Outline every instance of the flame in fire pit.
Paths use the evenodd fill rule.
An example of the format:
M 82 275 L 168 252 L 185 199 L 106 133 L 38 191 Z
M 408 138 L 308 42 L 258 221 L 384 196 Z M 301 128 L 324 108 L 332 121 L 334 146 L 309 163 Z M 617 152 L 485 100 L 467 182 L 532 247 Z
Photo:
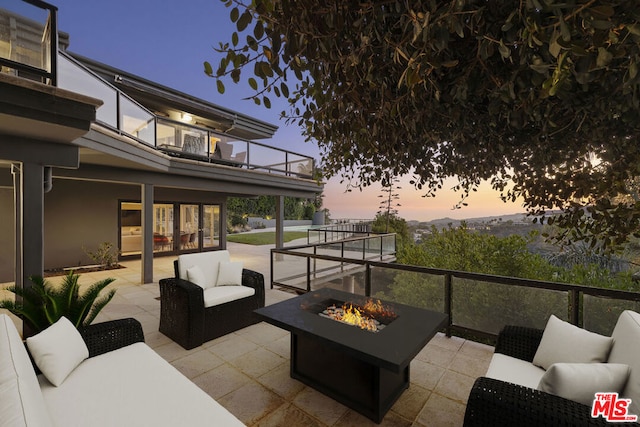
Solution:
M 339 308 L 334 303 L 319 314 L 324 317 L 350 324 L 369 331 L 377 332 L 383 329 L 385 325 L 376 319 L 392 321 L 397 317 L 392 311 L 384 307 L 378 299 L 376 302 L 370 300 L 362 307 L 356 306 L 351 303 L 345 303 Z

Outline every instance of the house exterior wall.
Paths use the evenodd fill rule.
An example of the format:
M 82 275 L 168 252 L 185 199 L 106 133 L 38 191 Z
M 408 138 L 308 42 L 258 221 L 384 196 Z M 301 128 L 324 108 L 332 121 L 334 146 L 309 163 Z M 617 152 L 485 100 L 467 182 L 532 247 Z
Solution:
M 136 184 L 122 184 L 54 178 L 52 191 L 45 194 L 44 237 L 45 246 L 44 269 L 50 269 L 94 264 L 84 249 L 94 250 L 103 242 L 111 242 L 117 249 L 118 241 L 118 211 L 120 200 L 139 201 L 141 197 L 141 186 Z M 15 265 L 14 254 L 14 214 L 13 189 L 0 186 L 0 239 L 3 243 L 0 247 L 0 283 L 13 281 Z M 173 202 L 219 204 L 224 208 L 226 198 L 218 193 L 168 188 L 155 188 L 154 193 L 156 203 Z

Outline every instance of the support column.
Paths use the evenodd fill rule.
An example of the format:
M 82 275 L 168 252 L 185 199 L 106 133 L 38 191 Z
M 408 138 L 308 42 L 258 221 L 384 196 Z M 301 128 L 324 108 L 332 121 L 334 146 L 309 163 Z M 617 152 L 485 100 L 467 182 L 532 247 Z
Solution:
M 154 192 L 154 186 L 151 184 L 143 184 L 141 187 L 142 221 L 142 241 L 141 268 L 141 284 L 153 282 L 153 258 L 154 252 L 153 229 L 153 214 Z
M 276 237 L 275 248 L 279 249 L 284 247 L 284 196 L 276 196 Z
M 16 190 L 16 224 L 17 228 L 16 237 L 16 267 L 20 266 L 21 271 L 16 271 L 16 286 L 30 286 L 29 277 L 35 275 L 43 276 L 44 270 L 44 168 L 41 164 L 22 162 L 20 170 L 20 184 L 20 188 Z

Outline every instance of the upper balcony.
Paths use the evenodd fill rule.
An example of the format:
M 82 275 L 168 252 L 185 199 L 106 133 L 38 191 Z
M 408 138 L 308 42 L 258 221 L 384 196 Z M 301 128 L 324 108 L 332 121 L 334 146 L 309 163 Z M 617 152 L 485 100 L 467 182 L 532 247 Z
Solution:
M 96 125 L 108 132 L 114 132 L 126 138 L 133 144 L 141 144 L 173 157 L 266 172 L 272 174 L 308 179 L 314 177 L 315 165 L 314 158 L 255 141 L 272 137 L 277 127 L 149 81 L 86 58 L 66 52 L 68 36 L 57 31 L 56 16 L 58 8 L 38 0 L 15 1 L 8 5 L 10 10 L 0 9 L 0 58 L 1 72 L 37 81 L 101 100 L 104 104 L 97 110 Z

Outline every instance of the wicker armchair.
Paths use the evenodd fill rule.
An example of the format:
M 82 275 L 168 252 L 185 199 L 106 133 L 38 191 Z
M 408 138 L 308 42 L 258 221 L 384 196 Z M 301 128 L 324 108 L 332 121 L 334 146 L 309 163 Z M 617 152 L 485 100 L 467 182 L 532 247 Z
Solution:
M 187 349 L 191 349 L 211 340 L 261 321 L 253 311 L 258 308 L 264 307 L 265 301 L 264 276 L 260 273 L 246 269 L 242 269 L 242 285 L 254 288 L 256 293 L 252 296 L 206 308 L 204 302 L 203 288 L 179 277 L 178 261 L 174 261 L 175 277 L 159 280 L 160 290 L 161 313 L 159 331 Z
M 144 337 L 141 325 L 138 321 L 132 318 L 127 318 L 94 324 L 81 328 L 79 331 L 89 350 L 89 357 L 93 357 L 139 342 L 144 342 Z
M 534 389 L 486 377 L 480 377 L 475 382 L 469 395 L 464 422 L 464 426 L 581 426 L 598 426 L 611 425 L 603 417 L 592 419 L 590 407 L 577 402 Z M 543 330 L 513 326 L 506 326 L 499 334 L 495 352 L 531 362 L 541 341 Z

